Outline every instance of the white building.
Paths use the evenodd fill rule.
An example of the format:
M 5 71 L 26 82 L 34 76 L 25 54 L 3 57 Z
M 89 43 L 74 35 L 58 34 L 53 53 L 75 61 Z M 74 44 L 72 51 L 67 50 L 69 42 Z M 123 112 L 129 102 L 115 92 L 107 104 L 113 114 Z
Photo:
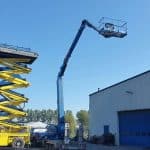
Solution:
M 90 100 L 89 111 L 90 117 L 89 128 L 89 132 L 90 136 L 97 135 L 101 135 L 108 132 L 115 134 L 115 140 L 117 145 L 131 145 L 146 146 L 150 146 L 150 71 L 148 71 L 138 75 L 116 84 L 106 88 L 90 94 Z
M 26 124 L 28 126 L 32 128 L 39 129 L 43 129 L 47 127 L 47 124 L 39 121 L 35 122 L 30 122 Z

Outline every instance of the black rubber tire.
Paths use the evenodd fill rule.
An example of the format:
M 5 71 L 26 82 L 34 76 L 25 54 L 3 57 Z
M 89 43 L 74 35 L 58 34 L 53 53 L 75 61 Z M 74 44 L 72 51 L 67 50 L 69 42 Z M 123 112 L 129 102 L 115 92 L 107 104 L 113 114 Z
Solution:
M 25 141 L 21 138 L 14 138 L 13 142 L 12 143 L 12 148 L 24 148 L 25 144 Z

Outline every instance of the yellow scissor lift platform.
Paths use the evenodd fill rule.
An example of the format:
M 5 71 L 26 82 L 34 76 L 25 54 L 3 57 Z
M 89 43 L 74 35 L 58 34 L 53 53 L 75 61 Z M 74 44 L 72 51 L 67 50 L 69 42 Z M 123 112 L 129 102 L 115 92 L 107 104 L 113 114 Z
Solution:
M 16 47 L 4 44 L 0 44 L 0 97 L 0 146 L 11 146 L 15 148 L 23 148 L 25 144 L 26 145 L 30 144 L 30 131 L 28 127 L 19 124 L 13 123 L 12 119 L 16 118 L 23 117 L 27 116 L 27 113 L 23 111 L 23 109 L 19 106 L 22 104 L 28 102 L 28 99 L 22 94 L 17 93 L 19 92 L 13 91 L 18 88 L 27 87 L 29 86 L 29 82 L 28 82 L 23 78 L 21 78 L 20 74 L 27 74 L 32 70 L 27 66 L 31 64 L 32 64 L 37 57 L 38 57 L 37 53 L 32 52 L 28 49 L 27 49 L 20 47 Z

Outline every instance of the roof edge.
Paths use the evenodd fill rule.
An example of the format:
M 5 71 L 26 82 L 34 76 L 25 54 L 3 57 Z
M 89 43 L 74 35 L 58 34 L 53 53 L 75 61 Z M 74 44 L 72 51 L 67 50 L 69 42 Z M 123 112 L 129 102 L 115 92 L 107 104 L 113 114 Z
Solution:
M 123 83 L 138 77 L 148 73 L 150 73 L 150 70 L 148 70 L 144 72 L 134 76 L 122 81 L 107 87 L 98 91 L 94 92 L 88 95 L 91 96 L 100 92 L 104 91 L 108 89 L 116 86 Z

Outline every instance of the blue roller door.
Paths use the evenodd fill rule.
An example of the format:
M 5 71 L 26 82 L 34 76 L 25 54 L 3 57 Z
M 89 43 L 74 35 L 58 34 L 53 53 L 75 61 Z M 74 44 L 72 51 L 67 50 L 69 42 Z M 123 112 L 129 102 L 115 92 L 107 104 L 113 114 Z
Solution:
M 120 144 L 123 145 L 127 145 L 144 146 L 150 146 L 150 110 L 145 110 L 141 111 L 119 112 L 119 126 Z

